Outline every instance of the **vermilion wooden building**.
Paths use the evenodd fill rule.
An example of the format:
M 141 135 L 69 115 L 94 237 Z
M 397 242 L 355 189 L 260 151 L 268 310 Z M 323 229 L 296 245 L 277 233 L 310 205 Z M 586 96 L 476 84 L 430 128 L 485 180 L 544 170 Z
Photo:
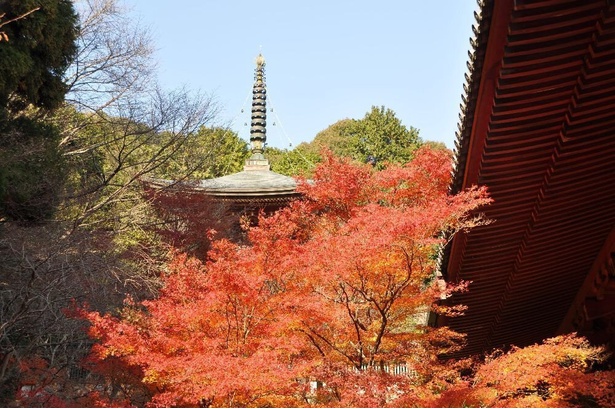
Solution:
M 525 346 L 562 333 L 576 331 L 598 342 L 613 342 L 615 335 L 615 0 L 486 0 L 479 3 L 469 59 L 460 118 L 453 188 L 454 193 L 475 184 L 488 186 L 495 203 L 481 210 L 493 223 L 456 237 L 446 250 L 442 267 L 448 281 L 471 280 L 470 291 L 454 297 L 450 302 L 468 305 L 466 316 L 451 319 L 437 318 L 437 323 L 467 334 L 467 346 L 462 354 L 476 353 L 511 344 Z

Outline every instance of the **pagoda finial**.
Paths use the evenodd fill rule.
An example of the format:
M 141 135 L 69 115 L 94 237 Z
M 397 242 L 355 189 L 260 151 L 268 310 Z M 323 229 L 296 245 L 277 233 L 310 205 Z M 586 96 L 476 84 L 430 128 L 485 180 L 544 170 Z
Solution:
M 263 68 L 265 64 L 265 60 L 261 53 L 259 53 L 259 54 L 256 58 L 256 67 L 257 69 L 262 66 Z
M 264 70 L 265 66 L 265 60 L 260 52 L 256 59 L 255 80 L 253 87 L 253 94 L 251 114 L 250 143 L 251 142 L 253 157 L 262 157 L 266 140 L 266 95 L 265 74 Z

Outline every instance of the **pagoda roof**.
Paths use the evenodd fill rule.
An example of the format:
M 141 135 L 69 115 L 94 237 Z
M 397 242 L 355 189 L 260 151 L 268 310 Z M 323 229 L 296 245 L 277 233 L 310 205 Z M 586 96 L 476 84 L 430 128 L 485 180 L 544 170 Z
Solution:
M 468 292 L 454 296 L 446 302 L 468 306 L 465 315 L 453 318 L 437 317 L 436 325 L 448 325 L 451 329 L 467 334 L 467 346 L 459 355 L 480 353 L 511 344 L 525 346 L 562 333 L 577 331 L 584 335 L 595 336 L 602 330 L 615 327 L 615 102 L 615 2 L 602 0 L 481 0 L 477 11 L 461 110 L 456 151 L 456 164 L 451 191 L 456 193 L 474 185 L 487 185 L 494 203 L 479 210 L 492 223 L 455 236 L 444 251 L 442 274 L 450 282 L 471 281 Z
M 160 189 L 175 189 L 195 193 L 200 193 L 219 198 L 233 200 L 242 198 L 246 201 L 253 201 L 259 198 L 276 197 L 290 197 L 299 196 L 296 191 L 297 183 L 294 178 L 279 174 L 270 170 L 267 166 L 250 167 L 246 166 L 243 171 L 220 177 L 208 179 L 179 181 L 163 179 L 149 178 L 143 179 L 150 187 Z
M 285 195 L 294 194 L 297 186 L 296 182 L 293 178 L 279 174 L 269 170 L 244 170 L 237 173 L 212 179 L 201 180 L 192 186 L 193 190 L 203 191 L 212 196 L 258 196 Z

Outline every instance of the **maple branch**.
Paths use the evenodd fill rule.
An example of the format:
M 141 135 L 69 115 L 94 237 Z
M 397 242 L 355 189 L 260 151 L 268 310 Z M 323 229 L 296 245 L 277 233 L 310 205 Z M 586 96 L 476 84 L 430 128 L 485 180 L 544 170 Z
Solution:
M 255 313 L 255 307 L 253 306 L 250 310 L 248 314 L 244 314 L 243 326 L 242 343 L 244 346 L 247 342 L 248 336 L 250 332 L 252 327 L 252 323 L 255 318 L 254 311 Z
M 235 322 L 235 344 L 239 338 L 239 323 L 237 311 L 237 306 L 233 299 L 230 295 L 227 295 L 227 299 L 225 311 L 225 315 L 227 318 L 227 328 L 226 343 L 226 347 L 230 349 L 231 347 L 231 334 L 233 330 L 233 326 L 231 323 L 234 316 Z
M 299 332 L 303 333 L 308 337 L 311 342 L 316 348 L 322 357 L 325 357 L 326 355 L 325 353 L 317 342 L 315 338 L 313 336 L 303 329 L 298 329 Z
M 369 361 L 369 365 L 373 364 L 376 354 L 377 354 L 388 325 L 388 313 L 393 304 L 394 298 L 391 297 L 384 302 L 385 306 L 381 306 L 379 302 L 373 297 L 368 295 L 362 291 L 358 291 L 363 297 L 364 299 L 374 305 L 376 309 L 379 313 L 381 318 L 380 323 L 375 342 L 371 350 L 371 354 Z
M 344 357 L 355 367 L 360 370 L 360 366 L 357 367 L 356 363 L 355 362 L 352 357 L 338 347 L 336 346 L 330 341 L 322 335 L 320 334 L 314 329 L 309 326 L 306 327 L 314 334 L 314 335 L 320 339 L 332 349 L 337 352 Z
M 4 382 L 5 381 L 5 377 L 9 363 L 16 353 L 14 349 L 9 352 L 4 354 L 0 371 L 0 381 Z
M 396 289 L 392 290 L 391 294 L 391 298 L 397 298 L 398 294 L 407 288 L 409 284 L 412 277 L 413 266 L 415 261 L 414 250 L 409 255 L 407 249 L 400 245 L 393 245 L 393 247 L 398 247 L 403 253 L 406 260 L 406 268 L 407 274 L 404 280 L 400 283 Z
M 352 311 L 350 307 L 350 298 L 344 286 L 344 282 L 340 282 L 339 286 L 345 299 L 344 301 L 344 305 L 353 324 L 355 329 L 357 340 L 357 351 L 358 355 L 359 369 L 361 368 L 363 361 L 363 341 L 361 333 L 361 330 L 366 330 L 365 326 L 361 324 L 358 317 Z
M 379 329 L 371 352 L 370 365 L 373 364 L 375 356 L 378 352 L 388 324 L 388 312 L 393 303 L 392 298 L 384 304 L 387 306 L 381 308 L 381 306 L 374 299 L 372 302 L 380 314 L 381 318 Z

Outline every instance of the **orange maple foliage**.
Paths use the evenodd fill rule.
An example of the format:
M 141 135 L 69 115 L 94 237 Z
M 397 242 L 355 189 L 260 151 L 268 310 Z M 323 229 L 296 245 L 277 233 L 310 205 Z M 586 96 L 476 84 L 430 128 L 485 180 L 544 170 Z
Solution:
M 615 407 L 615 370 L 597 370 L 596 366 L 601 364 L 608 358 L 604 347 L 591 346 L 585 338 L 571 334 L 545 340 L 543 343 L 521 348 L 514 347 L 505 354 L 498 350 L 486 358 L 485 362 L 478 365 L 473 376 L 463 382 L 457 383 L 426 405 L 436 407 L 599 407 Z
M 423 317 L 434 307 L 441 314 L 460 312 L 436 306 L 437 301 L 467 287 L 464 283 L 452 287 L 437 278 L 437 252 L 444 242 L 444 232 L 452 234 L 482 222 L 469 216 L 471 210 L 489 203 L 485 188 L 475 188 L 452 197 L 447 192 L 451 166 L 449 153 L 424 148 L 416 152 L 415 160 L 404 166 L 392 166 L 380 171 L 327 155 L 315 172 L 313 181 L 300 183 L 303 199 L 270 216 L 261 216 L 258 225 L 246 232 L 250 245 L 242 245 L 223 240 L 214 243 L 206 263 L 179 254 L 171 265 L 164 289 L 157 299 L 139 304 L 128 303 L 121 317 L 82 311 L 91 324 L 90 335 L 99 341 L 91 358 L 101 366 L 110 361 L 138 370 L 134 380 L 150 388 L 153 406 L 297 406 L 301 405 L 378 406 L 394 404 L 398 398 L 422 400 L 433 396 L 424 387 L 442 367 L 436 357 L 461 345 L 464 337 L 445 328 L 426 328 Z M 404 368 L 410 372 L 400 375 L 386 372 L 384 368 Z

